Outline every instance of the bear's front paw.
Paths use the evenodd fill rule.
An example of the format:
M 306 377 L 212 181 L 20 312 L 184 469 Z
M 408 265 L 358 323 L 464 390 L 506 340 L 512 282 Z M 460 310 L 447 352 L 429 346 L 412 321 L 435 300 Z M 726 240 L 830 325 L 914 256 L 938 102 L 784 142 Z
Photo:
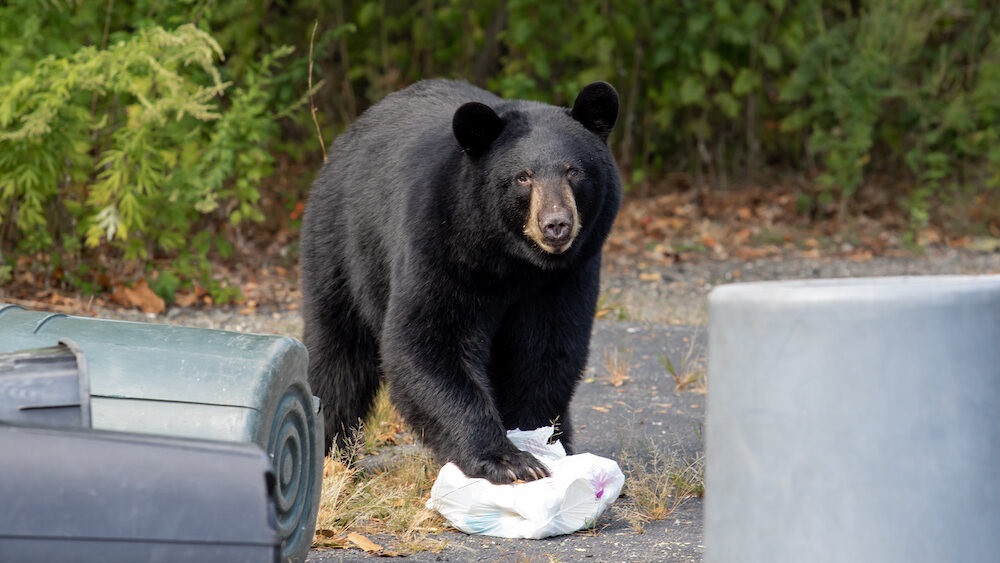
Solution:
M 511 448 L 510 450 L 480 458 L 455 462 L 467 476 L 484 478 L 495 484 L 509 484 L 521 481 L 532 481 L 549 476 L 549 471 L 539 460 L 529 453 Z

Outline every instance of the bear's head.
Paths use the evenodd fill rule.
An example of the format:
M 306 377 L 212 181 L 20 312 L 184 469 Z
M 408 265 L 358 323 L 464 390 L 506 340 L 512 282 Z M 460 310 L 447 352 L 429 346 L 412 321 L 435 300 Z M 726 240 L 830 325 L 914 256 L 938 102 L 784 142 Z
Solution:
M 607 145 L 607 139 L 616 121 L 619 104 L 617 92 L 606 82 L 596 82 L 585 87 L 578 95 L 571 109 L 524 101 L 505 101 L 492 106 L 478 102 L 469 102 L 459 107 L 453 117 L 452 128 L 455 137 L 478 174 L 481 200 L 499 220 L 508 237 L 517 240 L 515 253 L 539 265 L 550 266 L 580 252 L 581 239 L 596 240 L 595 251 L 607 235 L 619 206 L 621 189 L 616 166 Z

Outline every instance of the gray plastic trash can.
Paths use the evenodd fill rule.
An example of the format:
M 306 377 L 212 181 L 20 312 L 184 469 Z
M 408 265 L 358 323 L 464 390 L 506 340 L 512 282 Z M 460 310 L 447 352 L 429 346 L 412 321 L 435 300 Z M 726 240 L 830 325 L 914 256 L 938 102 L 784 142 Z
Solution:
M 55 346 L 61 341 L 72 341 L 85 358 L 90 382 L 90 413 L 93 428 L 214 440 L 251 442 L 260 446 L 271 458 L 277 478 L 276 494 L 278 528 L 284 540 L 283 555 L 295 561 L 304 560 L 312 543 L 322 483 L 323 451 L 323 426 L 306 378 L 307 354 L 303 345 L 293 338 L 156 324 L 104 320 L 28 311 L 18 306 L 0 304 L 0 353 Z
M 707 562 L 885 562 L 998 561 L 1000 549 L 1000 276 L 964 277 L 955 276 L 825 280 L 737 284 L 718 288 L 709 295 L 709 390 L 707 406 L 705 536 Z
M 0 561 L 24 563 L 116 563 L 147 562 L 276 563 L 280 556 L 281 537 L 277 532 L 271 491 L 275 479 L 266 456 L 256 444 L 203 442 L 186 439 L 85 430 L 11 426 L 0 422 L 0 476 L 0 497 L 4 508 L 0 512 Z

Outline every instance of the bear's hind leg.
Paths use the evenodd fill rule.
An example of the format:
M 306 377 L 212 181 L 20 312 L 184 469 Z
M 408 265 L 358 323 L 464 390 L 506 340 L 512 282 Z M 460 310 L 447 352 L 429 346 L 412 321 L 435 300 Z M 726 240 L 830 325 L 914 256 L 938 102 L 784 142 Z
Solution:
M 371 408 L 379 385 L 378 348 L 375 339 L 349 304 L 342 302 L 333 305 L 328 302 L 327 306 L 311 308 L 305 315 L 304 341 L 309 353 L 309 382 L 314 394 L 320 398 L 325 422 L 326 452 L 330 451 L 335 441 L 337 448 L 344 448 L 355 435 L 362 421 Z

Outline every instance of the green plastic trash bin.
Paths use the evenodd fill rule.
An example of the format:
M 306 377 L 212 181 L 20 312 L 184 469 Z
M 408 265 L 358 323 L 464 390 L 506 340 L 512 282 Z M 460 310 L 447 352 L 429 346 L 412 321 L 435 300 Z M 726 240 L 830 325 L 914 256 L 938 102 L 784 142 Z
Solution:
M 30 311 L 14 305 L 0 304 L 0 353 L 55 346 L 61 341 L 71 341 L 85 357 L 90 384 L 90 415 L 93 428 L 214 440 L 252 442 L 259 445 L 271 458 L 277 479 L 276 504 L 279 531 L 283 538 L 283 557 L 303 562 L 312 542 L 321 490 L 323 459 L 323 425 L 307 381 L 307 354 L 303 345 L 293 338 L 156 324 L 104 320 Z

